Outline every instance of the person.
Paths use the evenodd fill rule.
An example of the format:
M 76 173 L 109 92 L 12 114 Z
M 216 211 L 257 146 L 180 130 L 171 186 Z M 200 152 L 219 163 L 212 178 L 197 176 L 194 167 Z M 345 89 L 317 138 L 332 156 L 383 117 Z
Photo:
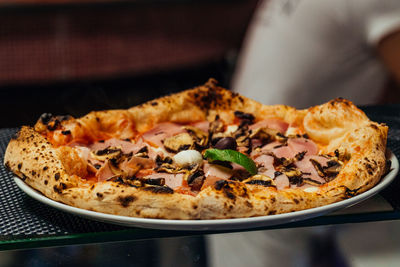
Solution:
M 383 89 L 387 78 L 391 76 L 400 81 L 400 0 L 271 0 L 261 2 L 256 11 L 246 37 L 233 78 L 232 87 L 234 91 L 265 104 L 284 104 L 300 108 L 305 108 L 323 103 L 337 97 L 344 97 L 359 105 L 378 103 L 384 95 Z M 338 240 L 361 240 L 347 231 L 345 237 L 337 228 L 325 227 L 306 228 L 248 232 L 225 235 L 210 235 L 207 240 L 211 267 L 229 266 L 349 266 L 346 257 L 342 255 L 338 246 Z M 347 247 L 347 256 L 352 255 L 351 249 L 357 249 L 357 243 L 352 248 Z
M 232 88 L 237 92 L 266 104 L 285 104 L 300 108 L 305 108 L 325 102 L 340 96 L 350 100 L 359 105 L 378 103 L 382 98 L 384 84 L 390 74 L 400 82 L 400 0 L 271 0 L 262 2 L 258 7 L 247 34 L 233 79 Z

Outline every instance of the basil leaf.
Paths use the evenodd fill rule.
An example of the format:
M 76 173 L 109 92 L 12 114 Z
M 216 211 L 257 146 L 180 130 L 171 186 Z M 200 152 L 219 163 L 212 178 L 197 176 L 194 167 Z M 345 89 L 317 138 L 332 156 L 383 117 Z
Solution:
M 258 174 L 257 173 L 257 168 L 253 160 L 248 157 L 245 155 L 237 151 L 228 149 L 209 149 L 205 151 L 204 157 L 212 161 L 218 160 L 221 161 L 225 161 L 232 162 L 238 164 L 242 166 L 252 175 Z

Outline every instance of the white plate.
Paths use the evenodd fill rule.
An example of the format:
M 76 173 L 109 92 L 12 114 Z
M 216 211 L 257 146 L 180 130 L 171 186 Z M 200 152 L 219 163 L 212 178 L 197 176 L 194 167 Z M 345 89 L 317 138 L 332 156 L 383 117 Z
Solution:
M 90 219 L 115 224 L 134 227 L 138 227 L 168 230 L 223 230 L 240 229 L 269 226 L 298 221 L 320 216 L 336 210 L 354 205 L 376 194 L 390 184 L 395 178 L 399 170 L 399 162 L 393 153 L 389 152 L 388 158 L 392 161 L 392 170 L 373 188 L 361 194 L 351 198 L 335 203 L 320 207 L 299 211 L 289 213 L 265 216 L 247 218 L 229 219 L 205 220 L 175 220 L 155 219 L 139 218 L 113 215 L 91 211 L 69 206 L 52 200 L 44 196 L 40 193 L 27 185 L 20 179 L 16 176 L 14 179 L 18 187 L 27 194 L 33 198 L 43 203 L 66 212 Z

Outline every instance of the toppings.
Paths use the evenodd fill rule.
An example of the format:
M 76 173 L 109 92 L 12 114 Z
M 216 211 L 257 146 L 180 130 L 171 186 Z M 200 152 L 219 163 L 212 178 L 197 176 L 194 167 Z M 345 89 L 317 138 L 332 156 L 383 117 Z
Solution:
M 109 147 L 102 150 L 94 151 L 91 152 L 91 154 L 92 158 L 93 158 L 100 161 L 104 161 L 108 159 L 117 158 L 121 155 L 122 151 L 120 148 L 113 147 Z
M 175 155 L 173 158 L 174 163 L 181 167 L 183 167 L 195 164 L 201 164 L 203 160 L 202 156 L 198 151 L 194 150 L 185 150 L 187 151 L 182 151 Z
M 203 149 L 207 147 L 208 143 L 208 133 L 205 132 L 199 128 L 194 127 L 190 126 L 185 126 L 184 128 L 191 136 L 194 142 L 196 148 L 201 149 Z
M 244 183 L 254 185 L 259 185 L 267 187 L 276 187 L 276 185 L 273 179 L 266 175 L 260 174 L 256 175 L 255 175 L 243 181 Z
M 223 137 L 225 138 L 221 138 L 214 146 L 214 148 L 219 149 L 227 149 L 236 150 L 237 146 L 236 140 L 232 137 Z
M 187 133 L 183 133 L 167 138 L 163 141 L 164 146 L 167 150 L 171 152 L 175 152 L 175 153 L 180 151 L 190 149 L 194 147 L 194 141 L 192 137 Z
M 251 174 L 254 175 L 257 173 L 257 169 L 255 164 L 254 161 L 245 155 L 237 151 L 228 149 L 223 150 L 217 149 L 208 149 L 205 153 L 205 157 L 212 161 L 218 160 L 219 161 L 224 161 L 233 162 L 242 166 Z
M 295 134 L 291 134 L 287 132 L 289 124 L 278 119 L 268 119 L 256 122 L 253 114 L 240 111 L 234 111 L 235 118 L 231 124 L 227 124 L 217 115 L 213 121 L 209 122 L 205 121 L 184 125 L 173 123 L 161 123 L 138 137 L 124 140 L 113 138 L 102 140 L 88 146 L 71 145 L 78 153 L 80 158 L 88 162 L 87 167 L 88 171 L 96 176 L 99 181 L 111 180 L 121 182 L 127 185 L 146 188 L 151 187 L 155 190 L 170 190 L 184 194 L 196 195 L 200 191 L 209 186 L 219 182 L 228 182 L 239 181 L 251 187 L 256 186 L 275 188 L 280 191 L 289 188 L 302 188 L 307 192 L 330 181 L 338 175 L 344 163 L 351 156 L 343 149 L 338 149 L 329 155 L 318 155 L 318 147 L 302 130 L 291 125 L 290 132 Z

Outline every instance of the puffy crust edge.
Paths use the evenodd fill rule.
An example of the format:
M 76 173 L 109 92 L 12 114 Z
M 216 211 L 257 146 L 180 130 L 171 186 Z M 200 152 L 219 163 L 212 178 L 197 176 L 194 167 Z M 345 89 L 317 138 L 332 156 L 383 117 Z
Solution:
M 5 165 L 28 184 L 50 198 L 80 208 L 113 214 L 137 217 L 172 219 L 209 219 L 247 217 L 282 213 L 322 206 L 347 198 L 365 191 L 374 186 L 385 172 L 385 153 L 388 127 L 370 121 L 361 111 L 350 102 L 342 99 L 333 100 L 325 104 L 305 110 L 298 110 L 283 105 L 266 106 L 216 86 L 215 81 L 211 80 L 203 86 L 173 95 L 164 97 L 124 111 L 107 111 L 93 112 L 77 120 L 83 129 L 82 134 L 87 130 L 105 131 L 110 134 L 126 138 L 132 137 L 136 132 L 144 132 L 157 123 L 163 121 L 186 122 L 211 119 L 218 113 L 227 122 L 234 119 L 231 110 L 239 110 L 254 114 L 257 119 L 268 117 L 280 118 L 290 123 L 302 126 L 310 136 L 321 144 L 320 148 L 324 153 L 331 152 L 340 146 L 351 153 L 351 157 L 336 179 L 320 187 L 318 191 L 311 193 L 296 189 L 277 190 L 254 185 L 246 185 L 233 181 L 221 182 L 200 192 L 196 197 L 177 193 L 169 194 L 146 191 L 112 182 L 99 183 L 92 186 L 82 183 L 78 176 L 70 174 L 57 154 L 56 149 L 40 134 L 31 127 L 22 127 L 16 137 L 10 141 L 5 154 Z M 125 128 L 121 131 L 118 126 L 122 117 L 125 122 Z

